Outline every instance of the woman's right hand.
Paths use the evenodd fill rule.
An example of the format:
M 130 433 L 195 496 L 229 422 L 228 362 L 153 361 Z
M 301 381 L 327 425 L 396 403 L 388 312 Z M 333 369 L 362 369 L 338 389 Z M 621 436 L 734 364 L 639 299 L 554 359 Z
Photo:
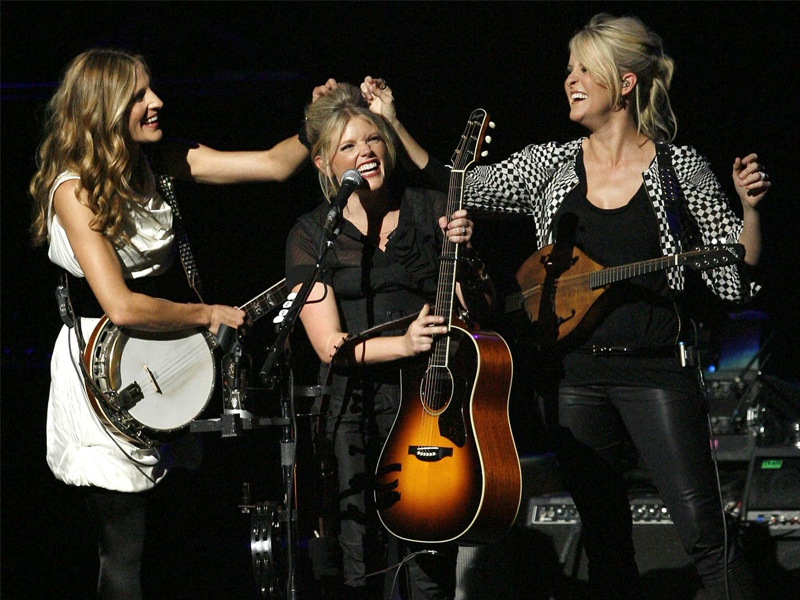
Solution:
M 246 313 L 238 308 L 222 305 L 208 305 L 209 311 L 209 323 L 207 327 L 210 332 L 216 336 L 221 325 L 226 325 L 232 328 L 237 329 L 245 325 L 245 321 Z
M 425 303 L 416 320 L 412 322 L 404 336 L 406 347 L 409 353 L 408 356 L 414 356 L 429 351 L 432 347 L 434 335 L 444 335 L 448 333 L 448 327 L 443 324 L 445 320 L 444 317 L 430 314 L 430 306 Z
M 320 86 L 316 86 L 312 91 L 312 103 L 319 99 L 325 95 L 338 87 L 338 83 L 334 78 L 329 78 L 326 83 Z

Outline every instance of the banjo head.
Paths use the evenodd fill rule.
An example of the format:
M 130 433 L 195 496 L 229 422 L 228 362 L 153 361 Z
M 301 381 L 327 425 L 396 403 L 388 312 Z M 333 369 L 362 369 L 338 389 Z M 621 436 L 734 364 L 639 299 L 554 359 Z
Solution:
M 209 334 L 199 330 L 189 330 L 173 332 L 147 332 L 120 328 L 118 337 L 109 354 L 109 361 L 114 389 L 121 390 L 133 383 L 138 383 L 144 396 L 127 412 L 142 425 L 154 431 L 167 433 L 187 426 L 205 409 L 213 394 L 216 376 L 216 369 Z

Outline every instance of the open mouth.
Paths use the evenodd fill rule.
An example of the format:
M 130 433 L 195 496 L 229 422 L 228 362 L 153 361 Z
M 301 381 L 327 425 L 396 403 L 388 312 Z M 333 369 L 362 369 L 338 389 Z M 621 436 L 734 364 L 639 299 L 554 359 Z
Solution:
M 371 161 L 363 164 L 358 167 L 358 172 L 363 175 L 368 176 L 378 171 L 379 165 L 377 161 Z

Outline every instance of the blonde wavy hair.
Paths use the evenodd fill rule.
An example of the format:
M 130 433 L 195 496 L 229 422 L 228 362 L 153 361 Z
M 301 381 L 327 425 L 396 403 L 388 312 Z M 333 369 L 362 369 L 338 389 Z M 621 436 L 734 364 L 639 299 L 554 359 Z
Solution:
M 339 83 L 336 88 L 306 107 L 305 112 L 305 128 L 307 137 L 311 145 L 310 153 L 312 161 L 318 156 L 322 158 L 323 165 L 329 167 L 336 152 L 338 143 L 352 118 L 362 118 L 375 126 L 387 149 L 387 155 L 384 161 L 387 175 L 393 171 L 396 160 L 396 146 L 393 130 L 382 117 L 371 112 L 357 87 L 348 83 Z M 318 178 L 324 195 L 329 201 L 339 191 L 340 183 L 328 168 L 318 170 Z
M 637 83 L 633 92 L 633 114 L 639 132 L 654 140 L 672 142 L 677 132 L 677 121 L 670 102 L 668 92 L 675 69 L 675 62 L 665 54 L 661 38 L 636 17 L 630 16 L 615 18 L 605 12 L 594 16 L 584 28 L 573 36 L 569 43 L 569 50 L 582 64 L 597 82 L 608 88 L 613 105 L 620 105 L 624 102 L 621 90 L 621 75 L 631 71 L 637 75 Z
M 34 203 L 32 223 L 30 230 L 33 245 L 46 243 L 50 190 L 57 177 L 65 171 L 75 172 L 80 178 L 75 195 L 84 189 L 88 197 L 86 204 L 96 215 L 89 225 L 116 245 L 123 245 L 130 241 L 128 212 L 125 208 L 128 202 L 138 202 L 137 187 L 141 188 L 144 175 L 142 161 L 137 160 L 140 146 L 130 137 L 128 118 L 136 88 L 136 73 L 139 66 L 149 74 L 149 70 L 142 56 L 123 51 L 110 49 L 91 49 L 80 54 L 70 62 L 56 91 L 45 107 L 46 114 L 43 139 L 37 151 L 37 171 L 30 182 L 29 191 Z

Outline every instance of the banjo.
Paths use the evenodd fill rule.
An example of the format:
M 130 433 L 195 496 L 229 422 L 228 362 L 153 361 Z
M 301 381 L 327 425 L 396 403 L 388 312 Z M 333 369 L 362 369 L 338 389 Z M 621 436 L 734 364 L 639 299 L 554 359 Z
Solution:
M 90 405 L 102 423 L 111 433 L 139 447 L 149 448 L 162 442 L 164 438 L 184 428 L 204 410 L 213 395 L 216 378 L 216 368 L 213 352 L 220 342 L 209 331 L 200 328 L 163 332 L 147 331 L 118 327 L 104 315 L 94 329 L 86 346 L 84 357 L 91 381 L 86 386 Z M 285 278 L 240 307 L 253 323 L 288 300 Z

